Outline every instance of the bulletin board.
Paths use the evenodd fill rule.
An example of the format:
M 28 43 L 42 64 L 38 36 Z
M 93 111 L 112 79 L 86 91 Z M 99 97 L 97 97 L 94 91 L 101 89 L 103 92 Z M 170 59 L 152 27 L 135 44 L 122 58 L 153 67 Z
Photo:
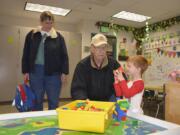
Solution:
M 157 88 L 161 87 L 162 88 L 165 83 L 170 80 L 168 76 L 171 72 L 177 69 L 180 69 L 180 36 L 178 35 L 175 36 L 177 37 L 168 38 L 160 40 L 161 39 L 154 40 L 148 43 L 144 44 L 144 55 L 147 59 L 149 63 L 149 66 L 147 70 L 144 75 L 145 85 L 145 86 L 150 87 Z

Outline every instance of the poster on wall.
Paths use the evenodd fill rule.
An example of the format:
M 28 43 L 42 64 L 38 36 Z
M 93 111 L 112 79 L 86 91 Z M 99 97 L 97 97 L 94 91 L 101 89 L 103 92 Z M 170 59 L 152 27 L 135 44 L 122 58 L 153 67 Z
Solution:
M 150 64 L 146 72 L 145 73 L 144 79 L 145 81 L 145 85 L 148 86 L 163 86 L 163 84 L 171 80 L 168 77 L 169 75 L 173 70 L 180 69 L 180 63 L 179 58 L 167 57 L 158 53 L 154 50 L 154 53 L 152 50 L 151 55 L 151 66 Z M 145 56 L 148 57 L 150 56 Z M 148 53 L 147 55 L 149 55 Z
M 126 37 L 123 37 L 121 41 L 120 39 L 119 46 L 118 50 L 119 48 L 118 53 L 118 60 L 121 61 L 125 61 L 127 60 L 129 56 L 133 56 L 136 55 L 137 51 L 137 48 L 136 44 L 137 46 L 137 41 L 133 38 L 128 40 Z

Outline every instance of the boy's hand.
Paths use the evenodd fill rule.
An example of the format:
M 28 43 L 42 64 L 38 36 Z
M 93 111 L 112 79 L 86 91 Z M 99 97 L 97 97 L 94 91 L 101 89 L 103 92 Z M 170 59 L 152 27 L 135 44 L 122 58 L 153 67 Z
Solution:
M 115 77 L 117 81 L 121 81 L 124 80 L 124 79 L 123 75 L 121 71 L 117 69 L 117 70 L 114 71 L 114 77 Z
M 118 72 L 118 80 L 120 81 L 125 80 L 123 76 L 122 72 Z
M 119 81 L 117 75 L 117 70 L 115 70 L 113 71 L 114 77 L 114 83 L 118 83 Z

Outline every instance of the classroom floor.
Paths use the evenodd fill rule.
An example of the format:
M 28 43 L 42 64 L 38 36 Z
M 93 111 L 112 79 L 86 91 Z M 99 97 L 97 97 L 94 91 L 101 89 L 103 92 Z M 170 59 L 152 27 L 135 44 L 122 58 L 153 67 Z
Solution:
M 18 112 L 14 106 L 13 106 L 9 103 L 2 103 L 0 106 L 0 114 L 11 113 L 13 113 Z M 72 100 L 67 99 L 69 100 L 64 100 L 59 102 L 59 106 L 65 105 L 66 104 L 70 102 Z M 48 108 L 48 106 L 47 101 L 44 101 L 44 110 L 47 110 Z

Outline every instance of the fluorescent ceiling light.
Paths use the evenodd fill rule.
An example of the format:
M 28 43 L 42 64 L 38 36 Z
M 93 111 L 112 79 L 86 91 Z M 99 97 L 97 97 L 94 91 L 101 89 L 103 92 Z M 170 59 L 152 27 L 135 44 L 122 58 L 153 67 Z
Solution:
M 28 3 L 27 1 L 25 8 L 25 10 L 34 11 L 38 12 L 49 11 L 53 14 L 57 15 L 66 16 L 71 10 L 70 9 L 66 9 L 50 6 L 38 4 Z
M 112 16 L 118 18 L 119 18 L 132 21 L 141 22 L 145 21 L 151 18 L 151 17 L 146 16 L 142 15 L 129 12 L 123 11 L 120 12 Z

